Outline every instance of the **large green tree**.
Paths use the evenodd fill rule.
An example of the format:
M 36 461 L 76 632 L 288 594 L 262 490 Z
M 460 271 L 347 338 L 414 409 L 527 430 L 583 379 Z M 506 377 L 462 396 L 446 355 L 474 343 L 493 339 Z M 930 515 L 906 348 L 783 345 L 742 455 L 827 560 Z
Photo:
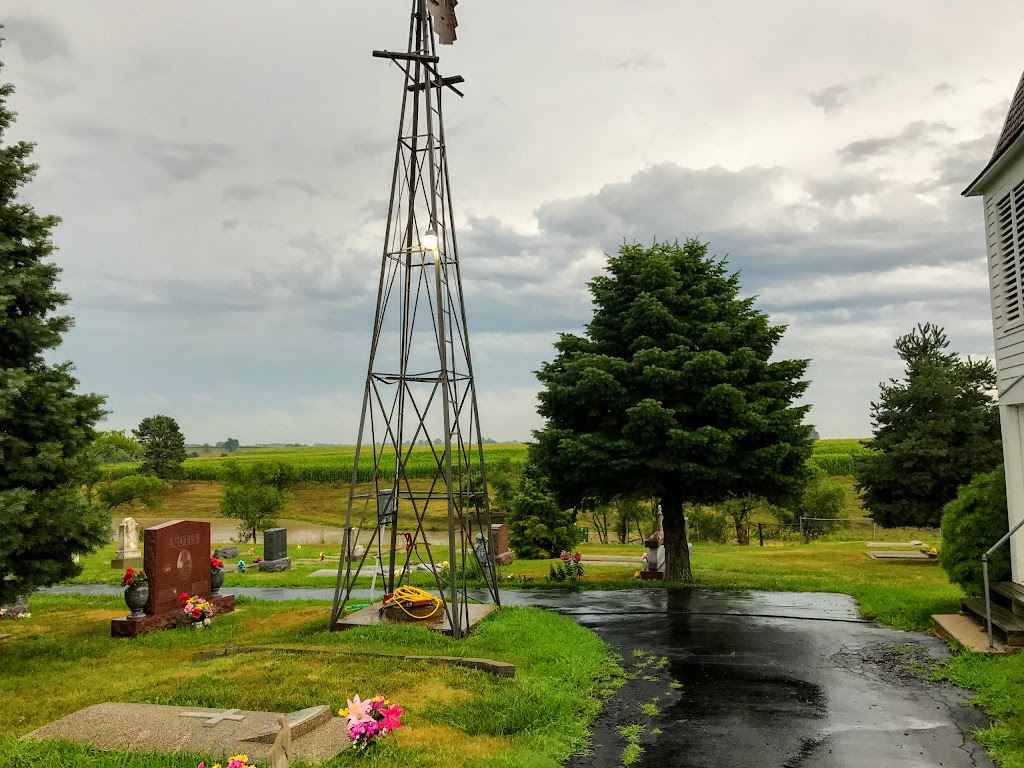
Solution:
M 140 471 L 144 474 L 151 474 L 165 480 L 182 478 L 183 474 L 181 465 L 187 455 L 185 448 L 185 440 L 175 419 L 165 415 L 156 415 L 142 420 L 133 434 L 142 448 L 142 466 Z
M 142 450 L 138 442 L 121 431 L 115 430 L 110 430 L 98 433 L 89 450 L 92 460 L 90 469 L 85 481 L 87 499 L 92 501 L 95 484 L 103 480 L 109 483 L 114 480 L 110 468 L 113 464 L 138 460 L 141 456 Z
M 287 504 L 290 497 L 285 490 L 297 480 L 297 472 L 294 465 L 279 461 L 243 463 L 236 460 L 226 464 L 223 475 L 225 485 L 221 505 L 221 514 L 239 521 L 239 535 L 245 539 L 251 538 L 255 544 L 257 532 L 273 526 Z
M 995 369 L 989 360 L 964 359 L 948 351 L 949 343 L 943 328 L 927 323 L 896 339 L 895 348 L 905 367 L 904 377 L 881 384 L 880 399 L 870 406 L 873 423 L 872 453 L 856 458 L 855 476 L 865 507 L 876 522 L 885 527 L 908 526 L 939 526 L 944 505 L 957 497 L 957 491 L 977 474 L 993 470 L 1002 460 L 999 417 L 994 392 L 996 384 Z
M 15 117 L 6 105 L 14 86 L 0 84 L 0 604 L 37 587 L 54 584 L 82 572 L 71 556 L 88 552 L 109 540 L 109 514 L 91 506 L 81 490 L 89 475 L 93 460 L 89 448 L 95 437 L 95 424 L 104 414 L 102 396 L 78 393 L 71 363 L 48 364 L 43 353 L 59 346 L 73 319 L 59 312 L 70 298 L 56 289 L 60 270 L 50 259 L 54 250 L 51 233 L 60 220 L 54 216 L 42 216 L 18 197 L 20 191 L 33 177 L 37 168 L 29 160 L 34 145 L 24 142 L 3 146 L 3 137 Z
M 684 504 L 715 504 L 732 497 L 755 496 L 779 503 L 799 494 L 811 448 L 810 427 L 802 424 L 807 408 L 793 404 L 805 389 L 806 360 L 770 360 L 785 330 L 755 309 L 753 299 L 739 297 L 739 275 L 728 273 L 724 261 L 709 256 L 706 245 L 692 238 L 683 244 L 625 245 L 609 260 L 607 272 L 589 283 L 595 309 L 584 335 L 563 334 L 556 344 L 557 356 L 537 373 L 543 386 L 538 411 L 547 420 L 530 452 L 564 505 L 574 505 L 586 497 L 611 498 L 627 493 L 658 497 L 663 511 L 668 580 L 692 582 L 683 513 Z

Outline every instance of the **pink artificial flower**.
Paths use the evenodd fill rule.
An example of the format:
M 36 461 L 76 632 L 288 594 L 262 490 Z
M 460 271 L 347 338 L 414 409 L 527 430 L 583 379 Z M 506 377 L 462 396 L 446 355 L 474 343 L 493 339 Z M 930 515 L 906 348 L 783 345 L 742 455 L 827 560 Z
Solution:
M 371 701 L 361 701 L 358 693 L 352 700 L 348 700 L 347 704 L 349 724 L 353 726 L 363 723 L 374 722 L 370 712 Z
M 381 728 L 388 732 L 395 730 L 401 727 L 400 718 L 404 712 L 396 705 L 389 708 L 384 708 L 380 709 L 380 714 L 384 717 L 380 724 Z
M 574 553 L 573 557 L 576 562 L 579 562 L 581 559 L 581 554 L 579 553 Z

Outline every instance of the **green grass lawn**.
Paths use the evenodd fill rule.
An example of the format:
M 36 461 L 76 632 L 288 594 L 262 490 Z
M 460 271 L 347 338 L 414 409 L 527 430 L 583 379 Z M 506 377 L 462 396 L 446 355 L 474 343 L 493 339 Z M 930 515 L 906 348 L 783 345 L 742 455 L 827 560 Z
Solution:
M 933 671 L 933 678 L 948 680 L 957 685 L 978 692 L 973 704 L 984 707 L 994 723 L 992 728 L 977 731 L 974 735 L 988 750 L 990 755 L 1004 768 L 1024 768 L 1024 654 L 1007 657 L 989 657 L 964 651 Z
M 930 615 L 956 611 L 963 592 L 949 583 L 943 570 L 933 561 L 879 561 L 869 558 L 863 541 L 816 541 L 809 544 L 795 543 L 762 547 L 708 544 L 695 545 L 692 565 L 699 586 L 715 588 L 745 588 L 778 591 L 812 591 L 845 593 L 857 598 L 862 616 L 901 630 L 926 630 L 931 626 Z M 261 573 L 252 568 L 245 573 L 226 573 L 225 590 L 243 586 L 262 587 L 333 588 L 336 576 L 310 577 L 313 572 L 323 569 L 336 570 L 339 545 L 289 545 L 288 549 L 294 568 L 281 573 Z M 638 545 L 582 544 L 577 550 L 588 555 L 636 556 L 638 565 L 609 566 L 587 566 L 581 587 L 603 589 L 647 587 L 660 588 L 660 582 L 641 582 L 635 576 L 644 549 Z M 547 580 L 553 560 L 518 561 L 498 569 L 502 588 L 565 587 Z M 109 567 L 116 547 L 109 545 L 82 559 L 83 574 L 70 582 L 120 585 L 121 571 Z M 432 576 L 424 572 L 413 572 L 411 582 L 414 586 L 433 586 Z M 243 546 L 240 551 L 248 564 L 262 554 L 262 545 L 257 545 L 251 557 Z M 432 548 L 436 562 L 448 559 L 447 548 Z M 361 578 L 356 586 L 370 587 L 370 578 Z M 326 557 L 322 564 L 318 559 L 321 550 Z M 376 586 L 382 590 L 384 585 L 379 578 Z
M 84 747 L 55 742 L 21 742 L 18 737 L 53 720 L 95 703 L 114 701 L 287 712 L 322 703 L 341 708 L 349 696 L 383 693 L 405 709 L 404 726 L 376 758 L 344 755 L 322 766 L 347 766 L 557 766 L 569 753 L 587 746 L 587 725 L 599 707 L 598 693 L 613 690 L 624 674 L 598 637 L 569 620 L 538 609 L 507 608 L 482 623 L 472 637 L 457 642 L 419 627 L 378 627 L 328 633 L 329 606 L 325 603 L 270 603 L 240 600 L 238 610 L 215 618 L 211 631 L 197 632 L 188 627 L 149 634 L 133 641 L 109 638 L 109 620 L 125 613 L 120 598 L 39 595 L 32 597 L 32 619 L 5 622 L 2 629 L 14 635 L 0 642 L 4 661 L 0 674 L 0 767 L 72 765 L 100 768 L 157 766 L 193 768 L 203 756 L 155 756 L 99 753 Z M 344 651 L 483 657 L 514 663 L 518 671 L 513 681 L 451 666 L 343 655 Z M 267 652 L 199 661 L 197 651 L 239 645 L 267 646 Z M 296 656 L 273 651 L 274 646 L 324 650 L 323 654 Z

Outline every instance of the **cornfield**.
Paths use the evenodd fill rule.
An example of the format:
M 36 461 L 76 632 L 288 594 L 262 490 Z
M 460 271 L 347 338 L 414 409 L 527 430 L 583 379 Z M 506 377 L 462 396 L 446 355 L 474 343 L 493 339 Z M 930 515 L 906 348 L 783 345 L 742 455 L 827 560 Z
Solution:
M 246 448 L 227 456 L 211 455 L 188 459 L 183 463 L 184 479 L 192 481 L 221 481 L 227 462 L 283 461 L 295 466 L 300 482 L 347 483 L 351 480 L 355 450 L 354 446 L 299 447 Z M 871 452 L 858 440 L 818 440 L 809 461 L 833 476 L 853 475 L 855 456 Z M 438 471 L 438 464 L 433 451 L 428 446 L 416 446 L 411 453 L 406 469 L 410 479 L 431 480 Z M 493 462 L 506 457 L 519 466 L 526 461 L 526 446 L 522 444 L 486 444 L 484 448 L 486 462 Z M 137 462 L 105 465 L 105 474 L 111 480 L 135 473 L 141 465 Z M 357 479 L 360 483 L 373 481 L 373 457 L 365 452 L 361 455 Z M 382 461 L 379 472 L 382 477 L 391 477 L 395 470 L 393 457 Z
M 226 464 L 230 462 L 282 461 L 294 466 L 300 482 L 323 482 L 346 483 L 351 480 L 355 450 L 352 446 L 333 447 L 257 448 L 244 449 L 228 456 L 208 456 L 186 459 L 182 466 L 185 480 L 196 481 L 221 481 Z M 410 479 L 431 479 L 439 472 L 438 460 L 444 460 L 441 452 L 436 455 L 428 446 L 417 446 L 413 450 L 406 465 L 406 472 Z M 518 444 L 486 444 L 484 448 L 486 461 L 491 462 L 507 456 L 517 465 L 526 460 L 526 446 Z M 134 473 L 141 467 L 139 462 L 106 465 L 106 476 L 114 480 Z M 360 483 L 374 480 L 373 456 L 365 452 L 360 457 L 357 479 Z M 391 477 L 395 470 L 395 462 L 393 456 L 382 459 L 378 472 L 381 477 Z M 471 465 L 476 466 L 475 454 L 470 454 Z

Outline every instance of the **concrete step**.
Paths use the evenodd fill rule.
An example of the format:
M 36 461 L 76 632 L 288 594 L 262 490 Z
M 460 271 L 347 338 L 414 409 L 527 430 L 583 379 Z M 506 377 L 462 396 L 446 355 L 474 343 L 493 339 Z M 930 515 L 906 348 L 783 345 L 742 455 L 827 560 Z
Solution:
M 1001 582 L 990 584 L 990 591 L 1007 599 L 1014 605 L 1014 613 L 1021 614 L 1024 610 L 1024 586 L 1013 582 Z
M 989 655 L 1005 655 L 1022 649 L 1010 648 L 996 635 L 993 639 L 993 649 L 988 647 L 987 631 L 974 616 L 968 616 L 961 614 L 932 615 L 936 635 L 948 642 L 954 642 L 974 652 Z
M 1005 636 L 1007 645 L 1015 647 L 1024 647 L 1024 618 L 1016 616 L 1011 612 L 994 604 L 991 607 L 992 622 L 994 627 L 998 628 Z M 984 598 L 971 597 L 962 599 L 962 607 L 965 612 L 975 615 L 984 626 L 986 613 Z

